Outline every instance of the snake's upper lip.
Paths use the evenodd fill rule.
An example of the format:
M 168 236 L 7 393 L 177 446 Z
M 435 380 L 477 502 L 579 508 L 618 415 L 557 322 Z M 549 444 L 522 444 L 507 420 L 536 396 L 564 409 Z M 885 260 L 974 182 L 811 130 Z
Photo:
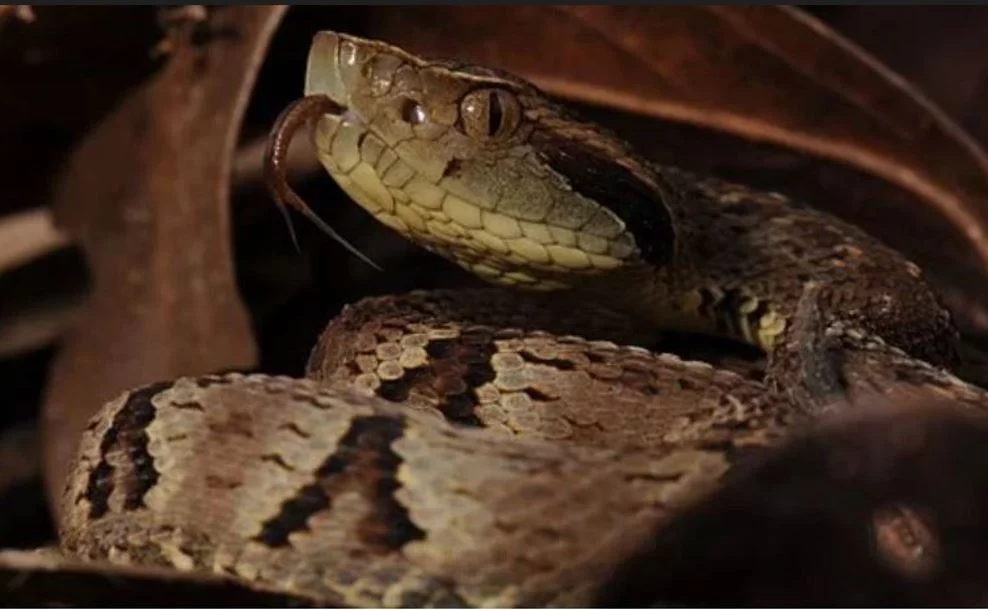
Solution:
M 305 83 L 305 95 L 323 94 L 328 96 L 334 101 L 344 107 L 349 106 L 349 95 L 341 73 L 340 66 L 339 46 L 341 41 L 340 36 L 333 32 L 317 32 L 314 37 L 308 56 Z

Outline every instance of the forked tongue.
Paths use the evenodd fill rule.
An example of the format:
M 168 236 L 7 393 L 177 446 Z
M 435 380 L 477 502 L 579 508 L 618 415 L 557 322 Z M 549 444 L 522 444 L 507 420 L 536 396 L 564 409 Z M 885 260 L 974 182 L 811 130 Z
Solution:
M 285 213 L 287 218 L 287 207 L 292 207 L 304 215 L 322 231 L 359 259 L 380 272 L 381 268 L 339 234 L 315 213 L 290 186 L 287 179 L 287 165 L 286 161 L 291 141 L 298 130 L 304 127 L 313 119 L 326 114 L 341 114 L 345 109 L 326 95 L 316 94 L 301 98 L 291 103 L 276 119 L 268 140 L 264 158 L 264 182 L 271 196 Z M 294 243 L 296 237 L 289 219 L 289 228 Z

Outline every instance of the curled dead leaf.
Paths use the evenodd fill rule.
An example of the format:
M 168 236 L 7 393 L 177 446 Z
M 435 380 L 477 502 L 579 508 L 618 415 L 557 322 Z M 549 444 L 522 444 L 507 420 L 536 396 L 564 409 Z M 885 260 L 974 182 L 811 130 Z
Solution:
M 70 333 L 52 367 L 44 408 L 45 473 L 51 499 L 57 498 L 79 435 L 92 414 L 115 394 L 136 385 L 189 374 L 251 366 L 257 358 L 250 323 L 239 298 L 233 270 L 229 222 L 229 182 L 240 126 L 260 63 L 285 7 L 221 7 L 210 11 L 207 38 L 189 36 L 177 42 L 165 67 L 113 111 L 76 149 L 54 195 L 57 219 L 83 248 L 94 279 L 93 290 L 80 321 Z

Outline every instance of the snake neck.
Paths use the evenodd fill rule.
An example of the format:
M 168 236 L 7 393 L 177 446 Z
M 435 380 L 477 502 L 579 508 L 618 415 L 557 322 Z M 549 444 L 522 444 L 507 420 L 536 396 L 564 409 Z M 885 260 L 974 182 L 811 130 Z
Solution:
M 630 312 L 651 327 L 730 337 L 772 353 L 782 340 L 803 340 L 807 338 L 787 338 L 799 300 L 812 285 L 821 287 L 816 293 L 823 327 L 851 329 L 876 337 L 916 358 L 947 368 L 958 362 L 958 333 L 948 312 L 918 266 L 857 227 L 777 193 L 761 191 L 709 177 L 696 176 L 673 167 L 646 164 L 656 183 L 660 184 L 676 235 L 674 257 L 667 266 L 631 265 L 590 288 L 602 298 Z

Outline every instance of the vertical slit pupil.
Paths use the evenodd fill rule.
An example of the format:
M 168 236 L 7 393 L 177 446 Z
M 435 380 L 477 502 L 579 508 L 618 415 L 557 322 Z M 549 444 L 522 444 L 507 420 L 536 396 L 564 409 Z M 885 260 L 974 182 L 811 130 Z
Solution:
M 496 92 L 491 92 L 489 98 L 488 127 L 488 135 L 493 136 L 497 134 L 503 120 L 503 108 L 501 103 L 499 94 Z

